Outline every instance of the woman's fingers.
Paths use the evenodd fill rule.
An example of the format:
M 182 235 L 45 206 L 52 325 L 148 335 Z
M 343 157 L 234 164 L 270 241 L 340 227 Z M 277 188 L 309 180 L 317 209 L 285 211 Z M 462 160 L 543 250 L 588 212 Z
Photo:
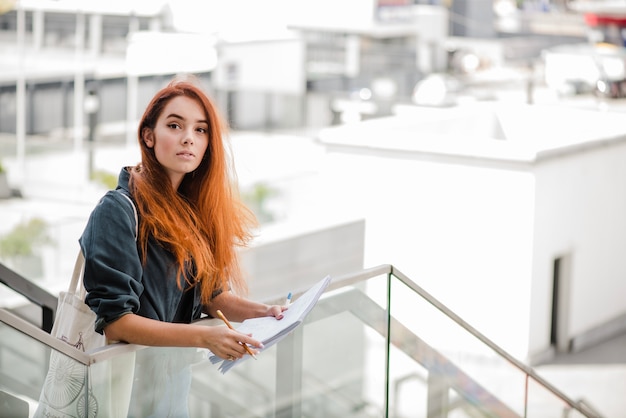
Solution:
M 247 334 L 239 333 L 238 331 L 238 343 L 244 344 L 248 344 L 248 345 L 253 347 L 254 348 L 263 348 L 263 344 L 259 341 L 252 337 L 252 334 Z
M 248 348 L 251 353 L 255 355 L 259 353 L 258 349 L 263 348 L 263 344 L 258 340 L 252 337 L 252 334 L 246 334 L 227 327 L 207 327 L 207 331 L 211 332 L 212 337 L 207 340 L 207 347 L 215 354 L 221 358 L 229 360 L 239 359 L 250 354 L 247 350 Z

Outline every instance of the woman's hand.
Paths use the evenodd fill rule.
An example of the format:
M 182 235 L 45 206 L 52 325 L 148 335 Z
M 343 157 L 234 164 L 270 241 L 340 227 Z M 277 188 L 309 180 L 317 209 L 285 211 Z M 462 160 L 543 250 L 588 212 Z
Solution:
M 239 359 L 248 353 L 242 344 L 247 344 L 251 347 L 252 351 L 255 355 L 259 353 L 258 349 L 263 348 L 262 342 L 252 338 L 250 334 L 244 334 L 235 330 L 232 330 L 225 326 L 212 326 L 210 327 L 203 327 L 203 341 L 202 346 L 209 349 L 214 354 L 221 358 L 228 360 L 234 360 Z
M 221 310 L 230 321 L 238 322 L 242 322 L 246 319 L 251 318 L 270 316 L 274 317 L 279 320 L 283 318 L 283 313 L 289 307 L 278 305 L 269 305 L 262 303 L 252 301 L 234 294 L 229 291 L 225 291 L 213 299 L 209 304 L 205 306 L 203 311 L 212 317 L 217 318 L 217 310 Z
M 206 343 L 207 347 L 217 356 L 228 360 L 234 360 L 242 358 L 247 352 L 245 348 L 242 344 L 247 344 L 258 349 L 263 348 L 262 343 L 252 338 L 252 334 L 244 334 L 228 327 L 210 327 L 216 329 L 212 336 L 208 336 Z M 261 316 L 272 316 L 279 320 L 283 318 L 283 312 L 289 308 L 287 306 L 273 305 L 266 305 L 266 314 Z M 252 352 L 256 355 L 260 351 L 252 349 Z
M 288 309 L 288 306 L 282 305 L 268 305 L 267 308 L 267 314 L 264 316 L 272 316 L 276 318 L 278 320 L 282 319 L 284 317 L 283 312 Z

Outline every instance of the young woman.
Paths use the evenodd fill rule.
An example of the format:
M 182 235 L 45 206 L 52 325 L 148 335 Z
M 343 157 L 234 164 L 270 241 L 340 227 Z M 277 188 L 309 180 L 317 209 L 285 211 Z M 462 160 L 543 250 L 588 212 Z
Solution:
M 253 317 L 273 316 L 281 320 L 285 307 L 260 304 L 244 298 L 246 284 L 238 265 L 237 246 L 245 246 L 251 237 L 250 228 L 254 226 L 254 216 L 239 200 L 234 189 L 234 173 L 228 159 L 223 137 L 225 127 L 214 105 L 193 80 L 176 79 L 155 95 L 147 107 L 139 125 L 138 136 L 142 159 L 141 164 L 121 169 L 117 190 L 106 193 L 93 211 L 80 241 L 85 259 L 84 283 L 87 293 L 86 302 L 97 315 L 96 329 L 112 340 L 151 346 L 207 348 L 221 358 L 235 360 L 247 354 L 242 343 L 261 349 L 261 343 L 252 337 L 222 326 L 208 327 L 191 324 L 204 313 L 217 318 L 216 311 L 220 309 L 229 320 L 238 321 Z

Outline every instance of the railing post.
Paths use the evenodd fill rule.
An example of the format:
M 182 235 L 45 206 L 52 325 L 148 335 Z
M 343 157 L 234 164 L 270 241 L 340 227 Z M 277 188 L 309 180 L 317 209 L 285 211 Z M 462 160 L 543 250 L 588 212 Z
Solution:
M 390 400 L 390 355 L 392 343 L 391 334 L 391 288 L 392 272 L 387 274 L 387 293 L 386 320 L 386 334 L 385 357 L 385 385 L 384 408 L 384 416 L 389 418 Z
M 303 338 L 302 327 L 299 327 L 281 341 L 277 346 L 276 385 L 275 418 L 289 418 L 302 416 L 302 389 L 303 349 Z
M 449 386 L 441 375 L 432 372 L 428 374 L 427 401 L 427 418 L 445 418 L 449 409 Z
M 51 308 L 47 306 L 42 306 L 42 322 L 41 329 L 49 333 L 51 332 L 53 326 L 55 314 L 55 311 Z

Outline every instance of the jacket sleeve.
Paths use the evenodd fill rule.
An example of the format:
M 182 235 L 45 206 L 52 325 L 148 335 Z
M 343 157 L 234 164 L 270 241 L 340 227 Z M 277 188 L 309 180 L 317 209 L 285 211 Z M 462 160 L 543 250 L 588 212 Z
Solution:
M 109 190 L 96 206 L 90 216 L 84 231 L 79 240 L 85 259 L 85 267 L 83 280 L 87 294 L 85 301 L 97 315 L 95 330 L 102 333 L 104 327 L 128 313 L 136 313 L 140 306 L 139 298 L 143 291 L 142 279 L 143 271 L 135 236 L 136 226 L 135 215 L 132 203 L 118 192 Z

